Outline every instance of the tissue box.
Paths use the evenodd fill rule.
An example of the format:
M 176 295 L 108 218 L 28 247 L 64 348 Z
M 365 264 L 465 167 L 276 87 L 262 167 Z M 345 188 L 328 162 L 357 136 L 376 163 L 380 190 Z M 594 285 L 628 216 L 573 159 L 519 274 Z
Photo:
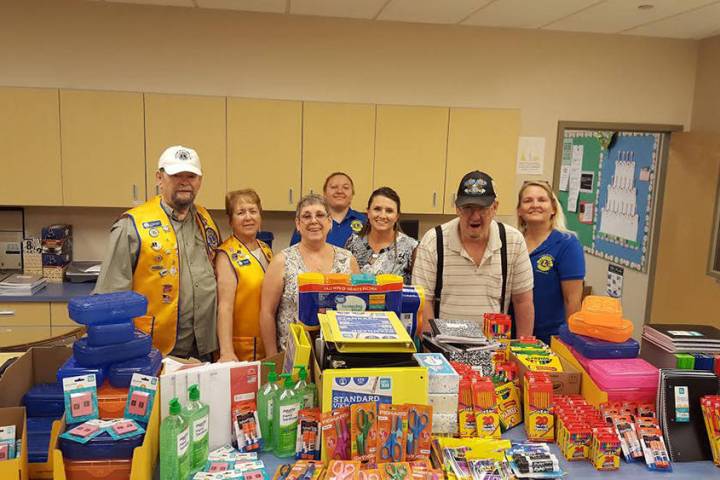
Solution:
M 42 240 L 59 240 L 67 238 L 72 236 L 72 226 L 65 224 L 57 224 L 41 228 L 41 236 Z
M 458 421 L 457 412 L 450 414 L 433 413 L 432 434 L 458 434 Z
M 439 353 L 416 353 L 414 356 L 419 365 L 428 369 L 429 383 L 429 393 L 434 394 L 457 394 L 458 392 L 460 377 L 443 355 Z
M 440 414 L 449 414 L 457 412 L 458 404 L 458 393 L 445 394 L 429 393 L 428 398 L 429 403 L 433 408 L 433 413 Z

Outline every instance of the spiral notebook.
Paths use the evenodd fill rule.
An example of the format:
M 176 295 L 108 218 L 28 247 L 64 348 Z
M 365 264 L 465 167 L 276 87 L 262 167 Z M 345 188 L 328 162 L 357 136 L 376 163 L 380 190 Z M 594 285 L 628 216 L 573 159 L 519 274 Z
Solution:
M 684 462 L 708 460 L 712 459 L 711 451 L 706 432 L 700 402 L 700 398 L 705 395 L 717 394 L 719 389 L 718 377 L 713 373 L 705 371 L 670 369 L 660 369 L 657 405 L 657 411 L 667 446 L 673 462 Z

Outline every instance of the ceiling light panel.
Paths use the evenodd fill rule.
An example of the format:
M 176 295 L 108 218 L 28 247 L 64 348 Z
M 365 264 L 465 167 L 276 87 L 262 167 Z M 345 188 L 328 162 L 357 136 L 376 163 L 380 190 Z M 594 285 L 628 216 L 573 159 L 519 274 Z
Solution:
M 202 8 L 233 10 L 256 12 L 277 13 L 285 13 L 286 7 L 286 0 L 195 0 L 198 6 Z
M 459 22 L 475 11 L 489 4 L 493 0 L 392 0 L 378 17 L 378 20 L 447 24 L 454 24 Z
M 372 19 L 376 16 L 387 2 L 387 0 L 291 0 L 290 9 L 291 14 L 349 18 Z

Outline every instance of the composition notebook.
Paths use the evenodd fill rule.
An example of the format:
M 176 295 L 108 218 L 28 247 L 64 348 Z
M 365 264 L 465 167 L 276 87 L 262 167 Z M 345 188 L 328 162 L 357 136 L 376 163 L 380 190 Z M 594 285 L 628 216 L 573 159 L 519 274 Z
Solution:
M 703 371 L 668 369 L 660 369 L 657 405 L 657 411 L 667 446 L 673 462 L 684 462 L 708 460 L 712 459 L 711 451 L 706 432 L 700 401 L 704 395 L 713 395 L 718 393 L 718 377 L 711 372 Z
M 667 351 L 672 353 L 701 351 L 708 352 L 720 352 L 720 329 L 707 325 L 689 325 L 667 324 L 651 324 L 644 326 L 642 337 Z

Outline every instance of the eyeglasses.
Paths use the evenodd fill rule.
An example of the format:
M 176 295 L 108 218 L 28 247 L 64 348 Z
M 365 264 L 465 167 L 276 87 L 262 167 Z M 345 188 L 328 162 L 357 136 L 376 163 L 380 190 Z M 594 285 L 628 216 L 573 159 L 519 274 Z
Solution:
M 314 219 L 320 223 L 324 222 L 328 217 L 327 213 L 322 212 L 318 212 L 318 213 L 314 215 L 310 213 L 306 213 L 298 217 L 300 221 L 306 224 L 310 224 Z
M 468 216 L 473 214 L 478 211 L 481 215 L 485 215 L 492 211 L 492 206 L 483 207 L 476 205 L 463 205 L 465 206 L 459 207 L 462 214 Z

